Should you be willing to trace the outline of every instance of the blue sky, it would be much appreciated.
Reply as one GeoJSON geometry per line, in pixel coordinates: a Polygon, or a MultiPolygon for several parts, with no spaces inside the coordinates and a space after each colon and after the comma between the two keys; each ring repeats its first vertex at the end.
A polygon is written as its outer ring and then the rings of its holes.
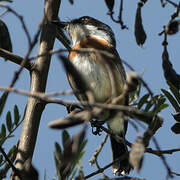
{"type": "MultiPolygon", "coordinates": [[[[63,20],[67,20],[87,15],[98,19],[111,26],[115,34],[117,43],[117,49],[121,58],[127,61],[140,74],[145,69],[143,77],[155,94],[159,94],[161,88],[168,89],[163,76],[161,55],[163,49],[162,45],[163,37],[158,36],[158,33],[162,31],[163,26],[170,20],[170,15],[174,12],[174,8],[170,4],[165,8],[161,8],[160,1],[148,1],[142,10],[144,28],[147,34],[146,44],[142,47],[137,46],[134,36],[134,22],[137,4],[138,1],[124,1],[123,21],[130,29],[122,31],[119,25],[111,21],[107,13],[107,8],[103,1],[89,0],[75,0],[73,7],[68,1],[62,0],[59,16],[63,20]]],[[[43,179],[43,175],[46,170],[47,179],[52,179],[55,174],[55,168],[53,156],[54,146],[55,141],[60,142],[61,138],[61,131],[56,131],[49,129],[47,125],[50,121],[63,117],[67,115],[66,109],[60,105],[47,105],[43,113],[38,135],[38,138],[33,159],[33,163],[40,173],[40,179],[43,179]]],[[[43,1],[30,0],[32,1],[15,1],[10,5],[23,16],[27,26],[32,36],[36,33],[39,24],[42,18],[43,12],[43,1]]],[[[6,14],[3,18],[9,29],[11,36],[13,47],[13,52],[18,55],[24,56],[27,50],[28,44],[20,23],[12,14],[6,14]]],[[[171,116],[174,110],[170,107],[162,112],[161,115],[164,119],[164,126],[157,132],[156,137],[162,149],[176,148],[180,146],[178,136],[171,133],[170,128],[174,122],[171,116]]],[[[156,179],[161,180],[165,179],[166,173],[164,166],[159,158],[150,154],[145,154],[144,165],[139,175],[134,171],[129,175],[149,179],[156,179]]],[[[56,56],[53,56],[49,73],[47,85],[47,92],[52,92],[70,89],[66,77],[65,72],[58,60],[56,56]]],[[[104,136],[96,136],[92,135],[90,125],[87,132],[88,143],[83,161],[85,175],[94,171],[96,167],[90,167],[88,162],[94,151],[101,142],[104,136]]],[[[10,62],[5,62],[1,58],[0,63],[0,86],[8,86],[18,66],[10,62]]],[[[178,33],[177,35],[168,38],[169,43],[168,47],[170,58],[178,73],[180,64],[180,54],[179,47],[180,37],[178,33]]],[[[14,104],[17,104],[22,113],[28,98],[12,93],[9,97],[0,123],[4,121],[6,112],[10,109],[13,109],[14,104]]],[[[16,84],[15,87],[20,89],[29,90],[29,84],[30,80],[28,71],[24,70],[16,84]]],[[[180,158],[180,153],[175,153],[166,157],[169,164],[173,171],[180,172],[179,164],[180,158]]],[[[100,165],[105,165],[111,162],[111,153],[109,141],[103,150],[102,154],[99,158],[100,165]]],[[[133,142],[137,134],[129,124],[127,135],[127,139],[133,142]]],[[[6,151],[10,145],[19,139],[21,128],[17,128],[16,137],[6,143],[4,147],[6,151]]],[[[53,49],[64,48],[57,40],[53,49]]],[[[78,128],[68,129],[73,133],[78,132],[78,128]]],[[[107,175],[112,176],[111,168],[106,171],[107,175]]],[[[60,97],[63,99],[70,100],[75,99],[72,97],[60,97]]],[[[37,55],[37,45],[32,54],[37,55]]],[[[116,4],[115,12],[117,12],[119,5],[116,4]]],[[[1,8],[0,12],[4,12],[1,8]]],[[[150,147],[154,147],[152,143],[150,147]]],[[[176,176],[174,179],[178,179],[176,176]]]]}

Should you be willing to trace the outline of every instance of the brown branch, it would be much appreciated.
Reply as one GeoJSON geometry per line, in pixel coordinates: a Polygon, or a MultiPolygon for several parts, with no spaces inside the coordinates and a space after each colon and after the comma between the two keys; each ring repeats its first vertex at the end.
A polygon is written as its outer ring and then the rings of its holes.
{"type": "MultiPolygon", "coordinates": [[[[16,64],[21,65],[24,59],[23,58],[12,53],[4,49],[0,48],[0,57],[1,57],[15,63],[16,64]]],[[[23,66],[30,71],[33,65],[31,62],[28,62],[23,66]]]]}
{"type": "MultiPolygon", "coordinates": [[[[93,52],[94,53],[99,53],[106,56],[110,58],[114,58],[115,56],[111,53],[107,52],[103,50],[96,50],[92,48],[88,48],[88,51],[87,48],[78,48],[78,50],[74,49],[69,50],[71,51],[72,52],[87,53],[93,52]]],[[[42,54],[32,57],[29,58],[29,60],[30,60],[36,59],[43,56],[52,55],[64,52],[68,52],[70,51],[66,49],[59,49],[55,50],[51,50],[42,54]]]]}
{"type": "MultiPolygon", "coordinates": [[[[151,148],[147,148],[146,146],[145,151],[146,153],[150,153],[154,155],[159,156],[163,154],[168,154],[166,155],[170,154],[168,155],[175,153],[175,152],[179,152],[180,150],[180,148],[171,149],[167,150],[155,150],[151,148]]],[[[130,148],[132,145],[132,143],[128,142],[130,141],[125,140],[125,142],[130,148]]]]}
{"type": "MultiPolygon", "coordinates": [[[[66,102],[61,100],[53,99],[49,99],[48,102],[51,103],[55,103],[67,106],[72,105],[76,105],[81,106],[81,105],[85,107],[93,106],[101,108],[105,110],[114,110],[121,111],[126,115],[134,119],[140,120],[141,121],[147,124],[150,124],[154,116],[150,113],[145,112],[135,108],[127,106],[121,105],[108,104],[94,103],[89,103],[82,101],[81,103],[77,102],[66,102]]],[[[162,120],[163,119],[158,116],[156,117],[158,122],[160,126],[161,126],[163,122],[162,120]]],[[[94,112],[94,117],[96,117],[96,112],[94,112]]]]}
{"type": "Polygon", "coordinates": [[[177,176],[180,176],[180,173],[172,172],[170,173],[177,176]]]}
{"type": "MultiPolygon", "coordinates": [[[[91,106],[94,107],[98,107],[107,110],[117,110],[122,111],[126,115],[132,118],[138,119],[139,120],[147,124],[149,124],[153,121],[151,120],[155,117],[151,113],[145,112],[141,110],[128,106],[111,104],[92,103],[84,101],[80,102],[66,101],[58,100],[60,99],[47,98],[45,94],[44,96],[43,93],[35,92],[30,92],[19,90],[12,88],[2,88],[1,86],[0,90],[11,92],[13,92],[24,95],[36,98],[37,100],[41,100],[47,103],[54,103],[68,107],[70,105],[74,105],[87,107],[91,106]]],[[[158,116],[156,116],[157,120],[160,124],[161,125],[163,121],[161,120],[163,119],[158,116]]]]}
{"type": "MultiPolygon", "coordinates": [[[[35,146],[41,116],[45,106],[45,104],[41,101],[36,98],[29,97],[23,126],[20,138],[17,157],[16,158],[16,167],[21,170],[26,170],[26,172],[29,172],[31,168],[31,163],[35,146]]],[[[45,0],[44,11],[44,18],[42,29],[38,54],[42,54],[47,52],[53,48],[55,37],[55,30],[52,26],[50,22],[56,17],[57,18],[58,13],[60,4],[60,0],[45,0]]],[[[30,91],[31,93],[38,92],[44,92],[46,87],[47,76],[48,74],[51,56],[45,56],[37,59],[35,63],[36,69],[31,70],[31,84],[30,91]]],[[[41,28],[40,27],[35,36],[31,46],[25,58],[27,60],[32,49],[36,43],[38,38],[39,33],[41,28]]]]}
{"type": "Polygon", "coordinates": [[[27,91],[17,89],[13,88],[4,87],[0,87],[0,91],[2,91],[13,92],[18,94],[32,97],[36,98],[40,100],[46,101],[48,102],[48,98],[47,101],[46,98],[57,96],[64,95],[72,95],[73,93],[73,91],[71,90],[57,92],[47,93],[37,92],[31,93],[27,91]]]}
{"type": "Polygon", "coordinates": [[[180,150],[180,148],[171,149],[167,150],[159,150],[161,151],[157,150],[153,150],[152,148],[146,148],[145,152],[147,152],[153,154],[157,156],[159,156],[163,154],[172,154],[176,152],[179,152],[180,150]]]}

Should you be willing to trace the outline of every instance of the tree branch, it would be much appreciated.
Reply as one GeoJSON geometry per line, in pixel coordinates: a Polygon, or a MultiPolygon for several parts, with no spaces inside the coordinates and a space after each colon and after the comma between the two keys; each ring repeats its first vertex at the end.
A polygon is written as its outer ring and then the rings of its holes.
{"type": "Polygon", "coordinates": [[[147,152],[153,154],[157,156],[159,156],[163,154],[173,154],[175,152],[179,152],[180,150],[180,148],[171,149],[167,150],[159,150],[161,151],[157,150],[153,150],[152,148],[146,148],[145,152],[147,152]]]}
{"type": "MultiPolygon", "coordinates": [[[[10,61],[15,63],[16,64],[21,65],[24,59],[23,58],[12,53],[4,49],[0,48],[0,57],[4,58],[10,61]]],[[[30,71],[33,65],[31,62],[28,62],[23,66],[30,71]]]]}
{"type": "MultiPolygon", "coordinates": [[[[41,116],[44,109],[45,105],[43,102],[36,98],[29,97],[25,116],[24,123],[21,134],[20,139],[18,150],[18,153],[16,159],[16,167],[21,170],[29,171],[31,167],[31,163],[35,146],[41,116]]],[[[60,4],[60,0],[45,0],[43,24],[42,29],[38,54],[42,54],[47,52],[53,49],[54,42],[55,40],[55,30],[52,26],[50,22],[56,17],[57,18],[58,13],[60,4]]],[[[36,68],[32,70],[31,75],[31,84],[30,91],[31,93],[36,92],[44,92],[46,87],[46,84],[49,68],[51,56],[45,56],[37,59],[35,63],[36,68]]],[[[19,178],[16,179],[19,180],[19,178]]]]}

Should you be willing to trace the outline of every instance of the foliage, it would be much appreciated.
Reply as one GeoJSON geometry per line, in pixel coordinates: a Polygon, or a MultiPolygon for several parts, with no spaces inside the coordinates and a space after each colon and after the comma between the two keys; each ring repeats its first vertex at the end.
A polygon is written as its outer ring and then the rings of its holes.
{"type": "MultiPolygon", "coordinates": [[[[162,125],[163,121],[158,114],[169,106],[166,102],[167,99],[174,109],[172,116],[175,122],[171,129],[175,134],[180,134],[180,75],[174,69],[169,57],[167,49],[167,36],[178,33],[180,20],[175,19],[178,17],[180,9],[180,2],[178,5],[169,0],[165,4],[163,0],[160,1],[163,8],[168,3],[174,6],[176,10],[160,35],[164,34],[164,43],[163,41],[164,50],[162,54],[162,68],[164,72],[164,77],[169,87],[169,90],[161,89],[162,94],[158,94],[154,95],[151,91],[150,87],[145,83],[142,77],[138,76],[137,80],[138,84],[137,88],[131,92],[123,90],[124,96],[129,95],[129,106],[120,107],[118,103],[110,102],[111,100],[103,104],[99,104],[95,102],[92,93],[88,92],[88,87],[84,79],[78,71],[69,60],[60,54],[59,56],[63,63],[65,69],[75,80],[76,85],[80,87],[76,93],[81,93],[85,102],[78,103],[74,102],[67,102],[57,99],[53,99],[44,92],[45,88],[37,88],[39,92],[31,93],[12,89],[23,68],[27,68],[30,73],[41,74],[40,69],[46,70],[50,67],[43,68],[39,68],[38,63],[38,58],[31,58],[30,55],[37,42],[43,40],[38,36],[44,34],[43,28],[48,27],[53,28],[52,21],[48,22],[50,20],[45,15],[46,21],[41,24],[33,40],[32,39],[21,15],[9,7],[2,4],[0,6],[15,15],[20,21],[28,40],[29,46],[26,56],[22,58],[12,53],[12,45],[9,31],[5,22],[0,19],[0,49],[3,53],[1,55],[5,60],[8,59],[22,67],[15,74],[10,87],[5,89],[0,99],[0,117],[5,114],[5,120],[1,120],[0,133],[0,179],[6,178],[9,169],[17,170],[13,163],[15,160],[18,149],[18,143],[12,144],[6,154],[3,148],[8,140],[13,137],[16,130],[24,120],[26,109],[24,111],[24,116],[21,117],[19,108],[15,104],[13,110],[9,110],[5,112],[5,107],[9,93],[14,92],[32,97],[38,100],[37,106],[43,105],[39,112],[38,116],[40,118],[46,104],[51,103],[56,103],[67,107],[74,106],[75,108],[67,117],[63,119],[63,123],[69,127],[82,124],[82,130],[73,136],[69,134],[67,130],[62,130],[62,143],[55,142],[54,158],[56,169],[56,174],[55,179],[59,179],[63,180],[72,179],[80,180],[86,178],[92,177],[99,173],[103,173],[107,168],[112,166],[115,161],[101,168],[97,160],[97,157],[106,142],[103,142],[95,153],[95,163],[98,170],[84,177],[82,159],[84,155],[87,142],[86,136],[87,122],[94,123],[93,126],[97,127],[97,132],[104,131],[109,135],[113,136],[116,140],[128,144],[130,148],[129,155],[129,161],[134,168],[139,172],[142,167],[144,153],[149,152],[161,158],[167,170],[167,174],[170,178],[172,174],[163,154],[179,151],[175,149],[165,151],[161,150],[154,136],[157,131],[162,125]],[[104,126],[104,122],[100,122],[96,123],[96,118],[106,112],[114,112],[121,111],[124,119],[132,118],[129,121],[136,131],[138,135],[136,141],[132,143],[116,134],[112,132],[104,126]],[[155,143],[156,150],[149,148],[150,139],[155,143]],[[144,133],[141,137],[138,127],[139,125],[144,128],[144,133]],[[142,87],[146,91],[142,93],[142,87]],[[144,122],[146,126],[139,122],[144,122]],[[72,123],[67,125],[68,121],[72,123]],[[32,59],[37,61],[31,62],[32,59]]],[[[137,5],[134,27],[134,34],[136,42],[138,46],[143,46],[148,38],[143,23],[142,9],[148,0],[140,0],[137,5]]],[[[122,30],[127,28],[122,19],[123,9],[123,0],[120,1],[119,8],[119,14],[116,20],[114,16],[115,1],[104,0],[108,10],[108,14],[113,22],[120,24],[122,30]]],[[[53,31],[57,39],[68,49],[63,51],[70,51],[70,42],[65,33],[55,27],[53,31]]],[[[38,173],[31,164],[30,170],[26,172],[26,170],[20,170],[21,175],[14,173],[17,175],[27,177],[33,172],[38,176],[38,173]]],[[[48,57],[52,54],[57,52],[52,52],[51,49],[45,54],[38,54],[38,57],[48,57]]],[[[74,0],[68,0],[73,6],[74,0]]],[[[0,1],[11,2],[11,0],[0,0],[0,1]]],[[[62,123],[62,118],[57,123],[62,123]]],[[[134,71],[132,67],[128,65],[129,68],[134,71]]],[[[46,172],[43,178],[46,179],[46,172]]],[[[41,86],[44,82],[39,82],[41,86]]],[[[45,36],[49,37],[50,33],[45,36]]]]}
{"type": "Polygon", "coordinates": [[[58,179],[63,179],[61,180],[68,179],[73,179],[75,176],[77,172],[78,168],[77,166],[78,166],[85,152],[85,147],[87,143],[87,140],[84,140],[84,132],[82,131],[77,135],[72,138],[70,136],[68,132],[69,131],[63,130],[62,135],[62,148],[59,143],[56,142],[55,144],[55,148],[54,157],[56,166],[57,174],[58,179]],[[76,150],[77,142],[78,143],[78,147],[76,150]]]}
{"type": "MultiPolygon", "coordinates": [[[[0,136],[0,147],[2,148],[4,145],[8,140],[9,139],[14,137],[14,133],[15,131],[20,125],[23,122],[24,116],[22,118],[21,118],[18,107],[17,105],[14,105],[13,114],[13,118],[11,111],[8,111],[6,114],[6,123],[2,123],[1,125],[0,136]]],[[[0,179],[6,178],[7,173],[11,167],[7,162],[7,159],[2,155],[0,155],[0,179]]],[[[13,162],[15,159],[17,152],[17,145],[12,145],[9,150],[7,154],[7,157],[13,162]]],[[[4,109],[4,104],[6,103],[7,97],[5,92],[1,97],[1,99],[0,103],[1,103],[0,107],[1,107],[0,109],[1,115],[4,109]]],[[[24,115],[25,115],[25,109],[24,111],[24,115]]]]}

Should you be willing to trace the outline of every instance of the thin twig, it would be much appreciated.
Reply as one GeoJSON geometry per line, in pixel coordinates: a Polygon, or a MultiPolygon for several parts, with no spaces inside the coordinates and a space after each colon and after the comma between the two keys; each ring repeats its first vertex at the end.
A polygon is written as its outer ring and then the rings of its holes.
{"type": "Polygon", "coordinates": [[[164,8],[166,4],[163,0],[160,0],[162,8],[163,7],[164,8]]]}
{"type": "Polygon", "coordinates": [[[118,15],[120,26],[121,24],[121,29],[127,29],[129,28],[125,25],[124,24],[124,23],[122,19],[123,5],[123,0],[121,0],[120,3],[119,17],[118,15]]]}
{"type": "Polygon", "coordinates": [[[167,150],[159,150],[161,151],[157,150],[153,150],[152,148],[146,148],[145,152],[153,154],[157,156],[160,156],[162,154],[172,154],[176,152],[179,152],[180,150],[180,148],[171,149],[167,150]]]}
{"type": "Polygon", "coordinates": [[[31,39],[30,34],[27,27],[26,27],[25,23],[23,19],[23,16],[22,16],[17,12],[10,7],[6,5],[2,4],[0,4],[0,7],[7,9],[7,10],[15,15],[20,21],[22,25],[24,31],[28,40],[29,47],[31,44],[31,39]]]}
{"type": "MultiPolygon", "coordinates": [[[[138,119],[143,122],[148,124],[152,121],[153,115],[150,113],[145,112],[141,110],[128,106],[120,105],[108,104],[96,103],[92,103],[84,101],[79,102],[69,101],[63,101],[58,99],[48,98],[43,96],[43,94],[39,93],[30,93],[26,91],[23,91],[12,88],[0,88],[1,91],[14,92],[18,94],[19,94],[36,98],[43,101],[47,103],[54,103],[66,106],[66,107],[70,105],[76,105],[80,106],[82,105],[85,107],[90,107],[88,106],[103,108],[103,109],[112,110],[119,110],[123,112],[128,116],[132,118],[138,119]]],[[[162,121],[161,118],[158,120],[162,121]]],[[[158,115],[157,117],[159,118],[158,115]]]]}
{"type": "MultiPolygon", "coordinates": [[[[164,155],[162,154],[160,154],[160,158],[161,158],[164,165],[167,171],[167,176],[173,178],[173,175],[171,174],[171,170],[168,164],[164,155]]],[[[154,143],[157,150],[160,151],[161,150],[159,145],[155,137],[152,137],[152,139],[154,143]]]]}
{"type": "Polygon", "coordinates": [[[167,0],[165,1],[177,8],[180,7],[178,5],[170,0],[167,0]]]}
{"type": "Polygon", "coordinates": [[[107,133],[99,147],[96,149],[92,157],[89,161],[90,165],[93,165],[95,162],[97,158],[103,147],[107,140],[108,136],[108,135],[107,133]]]}
{"type": "Polygon", "coordinates": [[[101,173],[105,172],[103,171],[110,167],[117,162],[121,161],[125,159],[127,157],[128,153],[123,154],[120,158],[117,159],[105,166],[90,174],[84,177],[84,179],[87,179],[100,173],[101,173]]]}
{"type": "MultiPolygon", "coordinates": [[[[113,54],[103,50],[98,50],[91,48],[86,49],[88,48],[78,48],[78,50],[76,49],[71,49],[70,52],[74,52],[85,53],[92,53],[90,52],[95,53],[100,53],[100,54],[108,56],[110,58],[114,58],[115,56],[113,54]]],[[[52,50],[48,52],[41,54],[37,56],[31,57],[28,59],[31,60],[36,59],[43,56],[52,55],[64,52],[69,52],[69,50],[65,49],[58,49],[56,50],[52,50]]]]}
{"type": "Polygon", "coordinates": [[[42,25],[43,21],[39,26],[39,28],[36,34],[35,35],[33,40],[29,47],[29,48],[26,54],[24,59],[21,64],[21,66],[18,71],[16,71],[14,76],[11,82],[9,87],[13,87],[15,83],[19,77],[19,76],[23,69],[26,64],[26,62],[27,62],[32,51],[38,40],[39,35],[40,35],[42,25]]]}
{"type": "Polygon", "coordinates": [[[2,16],[3,16],[8,12],[10,11],[6,9],[3,13],[0,14],[0,18],[2,18],[2,16]]]}
{"type": "Polygon", "coordinates": [[[6,160],[7,161],[14,172],[15,174],[19,176],[20,175],[18,170],[13,164],[5,152],[1,146],[0,145],[0,150],[2,154],[6,160]]]}
{"type": "MultiPolygon", "coordinates": [[[[11,167],[7,161],[6,160],[5,166],[4,164],[3,168],[0,169],[0,179],[6,178],[6,176],[8,172],[8,171],[11,167]]],[[[17,146],[14,148],[16,148],[10,156],[9,158],[12,163],[14,163],[17,153],[17,146]]]]}
{"type": "Polygon", "coordinates": [[[180,176],[180,173],[172,172],[170,173],[173,174],[177,176],[180,176]]]}
{"type": "Polygon", "coordinates": [[[115,19],[113,15],[115,13],[112,11],[110,11],[107,13],[110,17],[112,21],[121,25],[121,29],[127,29],[129,28],[125,25],[124,24],[122,20],[123,5],[123,0],[120,1],[120,6],[118,20],[115,19]]]}

